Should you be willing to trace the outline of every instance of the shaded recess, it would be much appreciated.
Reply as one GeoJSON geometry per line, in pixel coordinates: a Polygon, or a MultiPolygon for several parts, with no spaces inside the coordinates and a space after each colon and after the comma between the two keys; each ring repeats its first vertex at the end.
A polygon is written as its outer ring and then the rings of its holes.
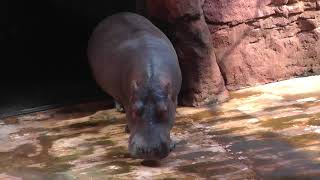
{"type": "Polygon", "coordinates": [[[122,0],[95,1],[83,0],[36,0],[32,1],[20,0],[4,0],[0,2],[0,47],[1,51],[0,56],[1,61],[0,70],[0,116],[9,115],[18,111],[40,107],[78,102],[97,98],[106,97],[96,85],[92,79],[86,59],[86,49],[89,36],[95,25],[105,17],[114,13],[122,11],[135,11],[135,2],[122,0]]]}

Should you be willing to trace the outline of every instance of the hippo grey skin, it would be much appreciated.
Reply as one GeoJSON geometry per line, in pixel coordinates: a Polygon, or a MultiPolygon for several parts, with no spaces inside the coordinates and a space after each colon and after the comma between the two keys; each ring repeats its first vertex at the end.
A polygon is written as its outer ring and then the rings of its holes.
{"type": "Polygon", "coordinates": [[[177,104],[177,97],[181,87],[181,73],[176,53],[169,39],[156,27],[148,20],[142,16],[132,13],[125,13],[114,14],[102,21],[95,29],[89,42],[88,53],[89,62],[93,72],[96,81],[104,91],[110,95],[124,107],[130,133],[129,144],[129,152],[134,157],[147,160],[158,160],[167,157],[170,151],[171,146],[170,131],[174,123],[177,104]]]}

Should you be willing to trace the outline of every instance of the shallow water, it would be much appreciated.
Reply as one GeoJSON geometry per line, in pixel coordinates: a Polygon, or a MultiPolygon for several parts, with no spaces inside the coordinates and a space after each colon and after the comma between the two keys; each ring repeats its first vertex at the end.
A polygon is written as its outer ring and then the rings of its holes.
{"type": "Polygon", "coordinates": [[[320,76],[297,79],[231,92],[232,97],[230,101],[221,105],[209,108],[179,108],[176,123],[171,135],[177,143],[176,149],[165,159],[160,162],[144,162],[130,157],[127,150],[128,134],[125,133],[125,118],[123,114],[110,110],[96,112],[92,104],[85,104],[75,107],[69,107],[2,120],[0,124],[0,179],[26,179],[34,180],[51,179],[55,180],[88,179],[249,179],[299,179],[304,178],[317,179],[320,175],[320,76]]]}

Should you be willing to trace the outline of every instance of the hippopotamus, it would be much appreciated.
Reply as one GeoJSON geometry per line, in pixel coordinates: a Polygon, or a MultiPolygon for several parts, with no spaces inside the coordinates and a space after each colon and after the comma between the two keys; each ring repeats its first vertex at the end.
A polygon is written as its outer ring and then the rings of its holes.
{"type": "Polygon", "coordinates": [[[143,16],[134,13],[122,12],[105,18],[95,29],[90,39],[87,52],[90,65],[95,79],[98,85],[108,94],[123,106],[126,114],[127,124],[130,134],[128,146],[129,152],[133,157],[148,160],[159,160],[168,156],[173,143],[170,137],[170,132],[174,124],[177,104],[177,98],[181,87],[182,77],[176,52],[171,42],[164,33],[143,16]]]}

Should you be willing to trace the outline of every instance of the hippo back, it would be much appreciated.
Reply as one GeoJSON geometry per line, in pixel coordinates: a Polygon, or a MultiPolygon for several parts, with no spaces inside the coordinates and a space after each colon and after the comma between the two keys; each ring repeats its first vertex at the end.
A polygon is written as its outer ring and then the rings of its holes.
{"type": "Polygon", "coordinates": [[[137,14],[125,12],[127,13],[121,13],[108,17],[99,24],[94,31],[90,39],[88,49],[88,56],[90,64],[92,68],[93,74],[98,84],[109,94],[122,103],[128,99],[126,90],[129,89],[130,83],[133,79],[142,78],[147,78],[150,73],[148,68],[151,63],[156,64],[158,68],[154,69],[152,73],[159,75],[163,74],[167,76],[177,77],[172,84],[177,86],[177,93],[180,89],[181,79],[181,75],[176,54],[174,49],[169,39],[160,30],[144,17],[137,14]]]}

